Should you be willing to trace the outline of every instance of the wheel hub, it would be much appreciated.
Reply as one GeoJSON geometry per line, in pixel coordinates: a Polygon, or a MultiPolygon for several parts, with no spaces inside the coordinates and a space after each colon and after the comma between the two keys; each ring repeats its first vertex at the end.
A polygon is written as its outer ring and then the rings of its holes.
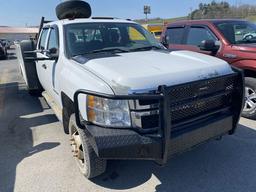
{"type": "Polygon", "coordinates": [[[78,131],[75,131],[72,135],[70,140],[71,142],[72,152],[74,157],[81,161],[85,160],[84,159],[83,154],[83,148],[81,139],[79,135],[78,131]]]}
{"type": "Polygon", "coordinates": [[[256,91],[253,89],[249,87],[245,87],[245,102],[244,111],[248,112],[252,111],[256,109],[256,91]]]}

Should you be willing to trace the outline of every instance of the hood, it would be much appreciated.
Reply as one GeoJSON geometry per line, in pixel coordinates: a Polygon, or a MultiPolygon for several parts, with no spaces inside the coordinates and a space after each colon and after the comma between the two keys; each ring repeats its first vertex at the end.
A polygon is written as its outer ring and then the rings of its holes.
{"type": "Polygon", "coordinates": [[[96,75],[106,82],[113,90],[117,94],[121,94],[140,93],[155,90],[161,85],[165,85],[169,86],[203,79],[220,76],[232,73],[231,67],[224,61],[213,57],[198,53],[187,51],[175,51],[171,52],[163,51],[142,51],[140,52],[134,52],[117,54],[98,58],[96,57],[89,59],[85,59],[82,66],[96,75]]]}

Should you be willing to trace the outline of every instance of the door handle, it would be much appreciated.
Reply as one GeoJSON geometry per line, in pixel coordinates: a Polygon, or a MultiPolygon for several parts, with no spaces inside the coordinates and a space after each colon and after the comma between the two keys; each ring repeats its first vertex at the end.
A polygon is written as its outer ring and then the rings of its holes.
{"type": "Polygon", "coordinates": [[[47,68],[46,64],[44,64],[41,66],[45,69],[47,69],[47,68]]]}

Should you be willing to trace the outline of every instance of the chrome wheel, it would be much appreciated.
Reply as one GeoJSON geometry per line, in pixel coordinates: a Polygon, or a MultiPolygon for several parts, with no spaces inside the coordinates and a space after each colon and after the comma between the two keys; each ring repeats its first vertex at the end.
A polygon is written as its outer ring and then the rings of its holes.
{"type": "Polygon", "coordinates": [[[249,87],[245,87],[245,102],[244,111],[246,112],[250,112],[255,110],[256,108],[256,91],[249,87]]]}

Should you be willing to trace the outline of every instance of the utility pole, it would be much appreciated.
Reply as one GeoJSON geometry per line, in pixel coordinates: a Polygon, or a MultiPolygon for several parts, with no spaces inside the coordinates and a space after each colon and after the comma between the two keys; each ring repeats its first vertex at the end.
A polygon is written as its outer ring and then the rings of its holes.
{"type": "Polygon", "coordinates": [[[189,18],[191,20],[193,20],[193,14],[192,16],[193,9],[194,8],[190,7],[190,11],[189,18]]]}
{"type": "Polygon", "coordinates": [[[151,14],[151,7],[147,5],[145,5],[144,8],[144,13],[146,17],[146,23],[148,23],[148,14],[151,14]]]}

